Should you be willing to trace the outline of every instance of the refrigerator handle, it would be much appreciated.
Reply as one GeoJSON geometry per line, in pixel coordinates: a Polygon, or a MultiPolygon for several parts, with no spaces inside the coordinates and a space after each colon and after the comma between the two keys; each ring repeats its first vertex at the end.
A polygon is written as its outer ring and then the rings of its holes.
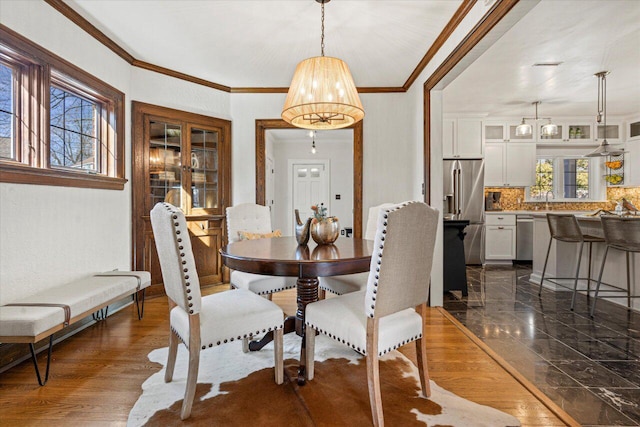
{"type": "Polygon", "coordinates": [[[461,178],[462,170],[458,168],[458,191],[459,197],[458,210],[458,214],[461,215],[463,206],[462,207],[463,201],[463,197],[461,196],[465,193],[463,193],[463,186],[464,184],[462,179],[461,178]]]}
{"type": "Polygon", "coordinates": [[[453,177],[454,199],[454,214],[459,216],[460,210],[460,169],[456,167],[453,171],[453,177]]]}

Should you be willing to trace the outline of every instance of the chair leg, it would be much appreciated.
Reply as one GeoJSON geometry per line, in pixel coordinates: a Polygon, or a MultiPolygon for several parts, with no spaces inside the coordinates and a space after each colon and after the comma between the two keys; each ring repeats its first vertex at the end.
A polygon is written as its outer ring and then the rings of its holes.
{"type": "Polygon", "coordinates": [[[181,411],[181,419],[184,420],[189,418],[191,411],[197,383],[199,364],[200,348],[192,346],[189,350],[189,363],[186,387],[185,394],[181,411]]]}
{"type": "Polygon", "coordinates": [[[628,297],[627,295],[628,305],[628,310],[631,310],[631,285],[630,264],[630,252],[626,251],[626,263],[627,285],[627,289],[628,297]]]}
{"type": "Polygon", "coordinates": [[[541,296],[542,289],[548,261],[549,256],[552,243],[552,237],[551,239],[550,237],[547,251],[544,265],[543,270],[541,277],[539,289],[539,296],[541,296]]]}
{"type": "Polygon", "coordinates": [[[316,330],[311,326],[306,324],[305,331],[305,337],[306,367],[306,379],[309,381],[313,380],[314,376],[314,366],[315,344],[316,330]]]}
{"type": "Polygon", "coordinates": [[[373,423],[375,427],[384,427],[384,421],[381,394],[379,371],[378,348],[378,319],[367,318],[367,341],[366,345],[367,349],[366,357],[367,377],[371,409],[372,413],[373,423]]]}
{"type": "Polygon", "coordinates": [[[573,291],[570,310],[571,309],[573,312],[575,303],[578,285],[579,276],[580,272],[581,260],[584,244],[584,242],[580,242],[580,249],[578,254],[576,271],[573,291]]]}
{"type": "Polygon", "coordinates": [[[274,330],[274,362],[275,380],[276,384],[281,385],[284,381],[283,351],[283,340],[284,328],[274,330]]]}
{"type": "Polygon", "coordinates": [[[609,248],[609,246],[607,245],[604,253],[600,271],[598,281],[595,288],[594,297],[591,309],[591,313],[590,314],[592,318],[594,317],[595,309],[596,304],[600,286],[601,285],[603,273],[609,248]]]}
{"type": "Polygon", "coordinates": [[[249,351],[249,344],[253,336],[251,335],[250,335],[244,338],[243,337],[242,348],[243,353],[248,353],[249,351]]]}
{"type": "Polygon", "coordinates": [[[175,365],[179,340],[176,334],[172,331],[170,331],[169,342],[169,347],[168,358],[165,373],[165,382],[171,382],[173,376],[175,365]]]}
{"type": "Polygon", "coordinates": [[[318,292],[318,300],[324,300],[326,297],[326,291],[324,289],[320,289],[319,287],[318,292]]]}
{"type": "Polygon", "coordinates": [[[423,333],[423,338],[416,340],[416,344],[417,360],[420,379],[422,391],[425,398],[429,398],[431,395],[428,367],[426,351],[426,340],[423,333]]]}

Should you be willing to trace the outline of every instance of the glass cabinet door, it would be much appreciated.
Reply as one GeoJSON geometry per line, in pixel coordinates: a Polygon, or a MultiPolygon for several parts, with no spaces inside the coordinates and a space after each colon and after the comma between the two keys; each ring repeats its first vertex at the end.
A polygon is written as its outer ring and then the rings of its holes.
{"type": "Polygon", "coordinates": [[[166,202],[181,208],[182,192],[181,156],[182,138],[182,125],[150,120],[149,125],[149,186],[150,192],[148,202],[149,211],[157,202],[166,202]]]}
{"type": "Polygon", "coordinates": [[[220,196],[218,187],[219,181],[219,172],[218,145],[220,137],[220,132],[216,129],[209,129],[198,127],[190,127],[190,146],[191,186],[190,190],[191,198],[191,209],[201,209],[218,210],[221,205],[220,196]]]}

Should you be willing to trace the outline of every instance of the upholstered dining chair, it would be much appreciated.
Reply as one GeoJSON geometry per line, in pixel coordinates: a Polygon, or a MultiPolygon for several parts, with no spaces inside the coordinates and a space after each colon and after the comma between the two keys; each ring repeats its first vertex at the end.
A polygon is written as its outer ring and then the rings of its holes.
{"type": "MultiPolygon", "coordinates": [[[[241,240],[240,234],[249,235],[253,237],[260,237],[259,235],[268,235],[272,232],[270,212],[269,207],[251,203],[246,203],[226,208],[226,218],[228,239],[229,243],[235,242],[241,240]]],[[[230,278],[231,287],[239,289],[246,289],[256,294],[266,296],[270,299],[272,294],[276,292],[296,287],[297,277],[283,277],[262,275],[238,271],[231,271],[230,278]]]]}
{"type": "MultiPolygon", "coordinates": [[[[334,294],[341,295],[362,290],[366,288],[368,277],[368,272],[354,274],[324,277],[318,277],[320,291],[327,291],[334,294]]],[[[393,206],[393,203],[384,203],[380,205],[369,208],[367,226],[366,224],[364,240],[374,240],[375,236],[378,216],[380,210],[393,206]]]]}
{"type": "Polygon", "coordinates": [[[167,203],[159,203],[151,210],[151,221],[165,289],[169,300],[170,320],[169,351],[165,375],[165,382],[172,381],[179,341],[183,343],[189,351],[189,362],[184,399],[180,415],[183,420],[190,416],[198,376],[200,352],[209,348],[240,339],[261,332],[274,331],[275,380],[277,384],[283,384],[283,311],[274,303],[247,290],[242,289],[222,292],[202,297],[192,249],[184,215],[181,210],[167,203]]]}
{"type": "Polygon", "coordinates": [[[437,226],[439,214],[436,210],[421,202],[408,202],[382,210],[379,214],[374,242],[374,250],[366,290],[347,294],[309,304],[305,307],[307,379],[312,380],[314,376],[314,344],[317,331],[349,346],[365,356],[369,394],[374,426],[383,426],[384,422],[380,389],[379,366],[379,356],[415,340],[422,392],[426,398],[431,395],[426,355],[425,319],[437,226]]]}

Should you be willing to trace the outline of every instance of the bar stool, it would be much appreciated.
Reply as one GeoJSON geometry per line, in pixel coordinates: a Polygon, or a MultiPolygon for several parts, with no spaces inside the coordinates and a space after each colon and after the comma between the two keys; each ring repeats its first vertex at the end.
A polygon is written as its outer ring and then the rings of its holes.
{"type": "MultiPolygon", "coordinates": [[[[631,309],[631,298],[638,298],[640,295],[632,296],[631,291],[630,256],[631,253],[640,253],[640,218],[611,216],[602,216],[601,220],[606,246],[596,287],[594,296],[594,300],[591,309],[591,317],[593,317],[595,312],[595,308],[602,281],[602,278],[609,249],[615,249],[619,251],[624,251],[626,255],[626,267],[627,289],[619,288],[610,284],[604,284],[615,289],[606,289],[602,292],[625,292],[626,294],[628,309],[631,309]]],[[[624,295],[609,295],[604,298],[624,298],[624,295]]]]}
{"type": "Polygon", "coordinates": [[[551,236],[549,242],[544,266],[540,282],[539,295],[541,294],[546,272],[547,265],[552,243],[554,239],[558,241],[572,243],[580,243],[576,272],[574,277],[554,277],[545,279],[556,285],[569,289],[573,289],[571,305],[571,310],[575,309],[574,308],[578,284],[578,280],[587,280],[587,297],[589,297],[590,292],[590,282],[596,280],[591,278],[592,243],[605,243],[603,238],[595,236],[583,234],[581,230],[575,215],[569,214],[547,214],[547,220],[551,236]],[[583,248],[585,243],[589,243],[588,270],[588,275],[585,279],[579,277],[583,248]],[[556,282],[556,280],[566,280],[573,279],[574,283],[573,288],[564,284],[556,282]]]}

